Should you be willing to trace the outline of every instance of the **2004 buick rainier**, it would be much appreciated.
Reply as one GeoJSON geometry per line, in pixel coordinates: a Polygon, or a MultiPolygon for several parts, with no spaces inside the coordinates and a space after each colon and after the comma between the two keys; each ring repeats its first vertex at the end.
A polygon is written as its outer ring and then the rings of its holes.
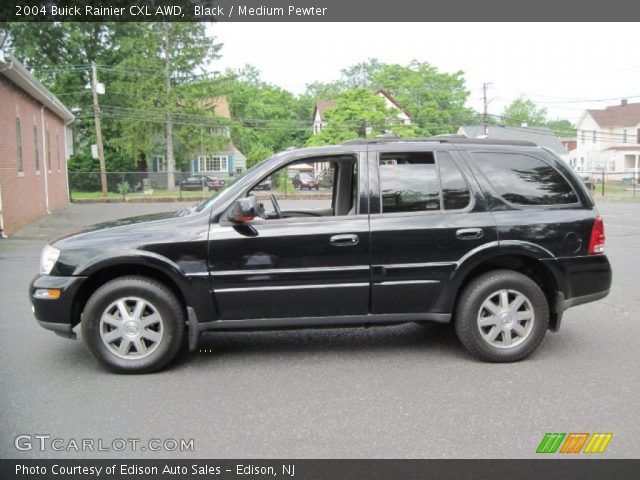
{"type": "Polygon", "coordinates": [[[179,212],[142,216],[92,226],[48,244],[42,252],[40,272],[30,284],[29,294],[39,325],[72,339],[78,323],[89,349],[109,370],[141,373],[159,370],[171,362],[181,348],[196,349],[201,332],[289,328],[390,325],[405,322],[451,322],[462,344],[477,358],[491,362],[512,362],[526,358],[540,345],[547,330],[558,331],[565,309],[606,297],[613,277],[605,251],[604,224],[581,180],[555,153],[528,142],[501,142],[452,136],[427,139],[360,139],[333,146],[283,151],[263,161],[205,202],[179,212]],[[290,178],[307,171],[329,179],[319,191],[295,191],[290,178]],[[256,189],[267,176],[272,179],[271,192],[256,189]]]}

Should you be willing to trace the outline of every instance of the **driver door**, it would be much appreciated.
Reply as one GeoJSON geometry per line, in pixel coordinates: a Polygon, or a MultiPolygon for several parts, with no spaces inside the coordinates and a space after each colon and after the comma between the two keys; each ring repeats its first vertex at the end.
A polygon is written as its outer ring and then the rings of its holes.
{"type": "MultiPolygon", "coordinates": [[[[290,172],[270,174],[272,179],[287,178],[261,198],[268,210],[270,202],[267,198],[272,194],[277,196],[283,218],[268,213],[265,219],[257,219],[248,226],[211,225],[209,266],[218,319],[224,320],[262,320],[306,317],[309,322],[320,317],[363,315],[368,314],[370,282],[369,245],[369,224],[367,206],[360,201],[358,192],[367,191],[362,184],[364,175],[358,175],[366,166],[366,153],[354,152],[350,164],[343,154],[339,160],[334,182],[326,182],[318,191],[296,192],[292,188],[290,172]],[[285,188],[289,188],[291,195],[285,195],[285,188]]],[[[304,161],[316,168],[315,162],[328,162],[334,159],[323,158],[304,161]]]]}

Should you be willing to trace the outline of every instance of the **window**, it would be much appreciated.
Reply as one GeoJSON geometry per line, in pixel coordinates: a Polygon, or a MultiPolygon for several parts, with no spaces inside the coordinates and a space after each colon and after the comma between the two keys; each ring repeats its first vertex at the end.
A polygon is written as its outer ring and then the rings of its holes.
{"type": "Polygon", "coordinates": [[[623,129],[622,142],[623,143],[627,143],[627,129],[623,129]]]}
{"type": "Polygon", "coordinates": [[[40,170],[40,160],[39,155],[38,138],[38,134],[37,127],[35,124],[33,127],[34,149],[35,166],[35,170],[38,171],[40,170]]]}
{"type": "Polygon", "coordinates": [[[457,166],[448,152],[438,152],[437,156],[437,160],[440,176],[443,199],[443,206],[445,210],[457,210],[466,208],[469,204],[471,199],[469,188],[462,174],[457,166]]]}
{"type": "Polygon", "coordinates": [[[167,170],[167,165],[166,158],[161,155],[157,155],[152,157],[152,171],[155,172],[166,172],[167,170]]]}
{"type": "Polygon", "coordinates": [[[636,143],[639,144],[640,144],[640,128],[638,129],[637,130],[637,136],[636,143]]]}
{"type": "Polygon", "coordinates": [[[57,165],[57,170],[60,171],[61,167],[60,151],[59,140],[59,135],[56,135],[56,145],[57,165]]]}
{"type": "Polygon", "coordinates": [[[16,134],[17,156],[17,166],[18,172],[24,172],[23,163],[22,139],[21,128],[20,119],[16,117],[16,134]]]}
{"type": "Polygon", "coordinates": [[[580,131],[581,139],[581,143],[585,144],[585,131],[583,130],[580,131]]]}
{"type": "Polygon", "coordinates": [[[47,128],[46,133],[47,154],[46,162],[47,164],[47,170],[51,171],[51,146],[49,130],[47,128]]]}
{"type": "Polygon", "coordinates": [[[379,168],[382,208],[383,213],[409,212],[416,211],[440,210],[440,203],[438,182],[434,157],[432,152],[412,153],[384,153],[380,155],[379,168]]]}
{"type": "Polygon", "coordinates": [[[578,199],[574,191],[560,173],[547,163],[535,157],[523,154],[511,153],[482,153],[474,153],[474,157],[482,168],[484,174],[493,186],[497,194],[509,202],[520,205],[552,205],[577,203],[578,199]]]}
{"type": "Polygon", "coordinates": [[[235,173],[236,175],[240,175],[244,172],[243,171],[242,167],[236,167],[235,169],[235,173]]]}
{"type": "Polygon", "coordinates": [[[322,217],[346,216],[358,214],[358,181],[357,158],[351,154],[313,159],[309,158],[282,166],[256,182],[250,192],[264,207],[263,219],[272,220],[294,218],[301,221],[314,221],[322,217]],[[326,167],[325,174],[318,176],[313,175],[320,163],[326,167]],[[275,194],[281,213],[277,213],[271,194],[275,194]]]}
{"type": "Polygon", "coordinates": [[[594,130],[592,133],[592,142],[595,143],[596,143],[597,137],[597,132],[594,130]]]}
{"type": "Polygon", "coordinates": [[[211,127],[209,128],[209,132],[211,135],[215,135],[220,136],[229,137],[229,127],[225,126],[220,126],[216,127],[211,127]]]}
{"type": "Polygon", "coordinates": [[[206,157],[202,156],[204,157],[199,157],[199,168],[201,172],[228,172],[228,156],[212,156],[206,157]]]}

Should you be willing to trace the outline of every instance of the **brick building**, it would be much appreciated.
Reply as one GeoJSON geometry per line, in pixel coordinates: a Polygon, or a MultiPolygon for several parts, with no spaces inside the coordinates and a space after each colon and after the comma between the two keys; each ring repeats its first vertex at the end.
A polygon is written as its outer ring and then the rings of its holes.
{"type": "Polygon", "coordinates": [[[19,62],[10,55],[0,51],[0,227],[7,236],[22,226],[68,203],[67,160],[71,150],[72,138],[69,125],[74,118],[71,112],[19,62]]]}

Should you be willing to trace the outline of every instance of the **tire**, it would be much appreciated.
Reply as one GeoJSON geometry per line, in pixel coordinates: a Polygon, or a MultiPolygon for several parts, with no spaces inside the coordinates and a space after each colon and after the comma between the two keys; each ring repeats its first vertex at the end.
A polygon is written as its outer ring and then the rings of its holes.
{"type": "Polygon", "coordinates": [[[84,309],[81,328],[83,337],[89,348],[102,364],[112,371],[120,373],[150,373],[161,369],[172,361],[181,348],[186,326],[182,305],[170,289],[160,282],[146,277],[136,276],[128,276],[114,279],[97,289],[89,299],[84,309]],[[128,320],[122,323],[122,316],[127,316],[128,320]]]}
{"type": "Polygon", "coordinates": [[[540,345],[547,331],[549,320],[549,308],[545,295],[535,282],[521,273],[509,270],[495,270],[481,275],[471,281],[462,292],[457,305],[454,324],[456,333],[461,342],[473,356],[488,362],[514,362],[526,358],[540,345]]]}

